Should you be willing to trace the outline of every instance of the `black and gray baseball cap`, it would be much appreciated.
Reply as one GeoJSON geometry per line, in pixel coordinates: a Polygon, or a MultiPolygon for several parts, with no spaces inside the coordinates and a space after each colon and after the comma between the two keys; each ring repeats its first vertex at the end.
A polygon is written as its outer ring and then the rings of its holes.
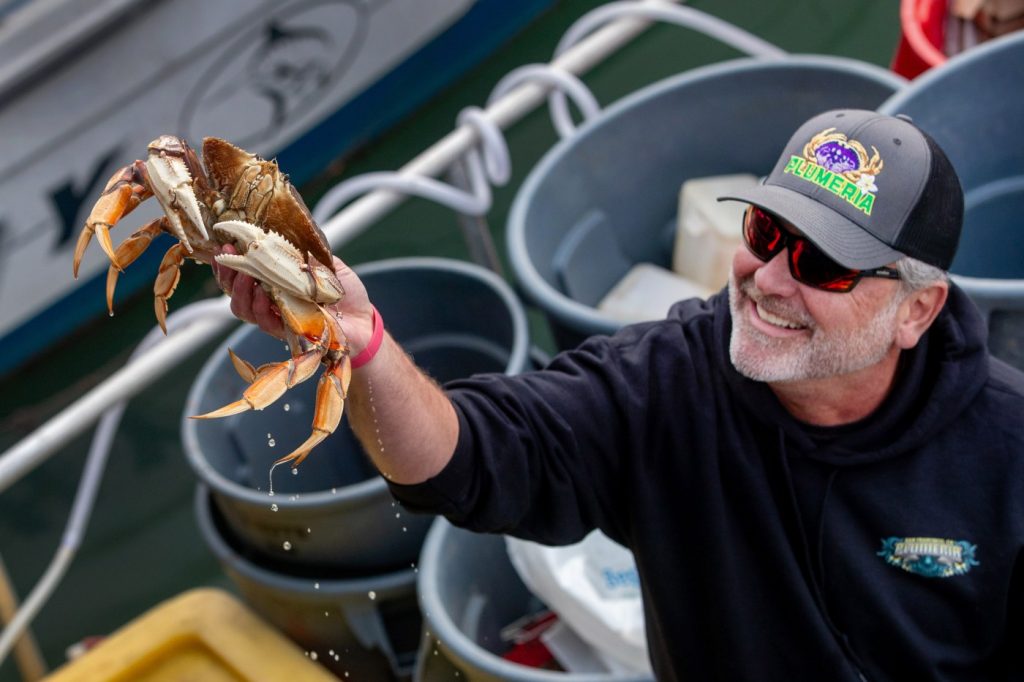
{"type": "Polygon", "coordinates": [[[816,116],[801,126],[791,138],[775,167],[760,186],[718,199],[747,201],[792,223],[829,256],[848,268],[861,269],[880,267],[907,255],[947,271],[955,255],[963,220],[963,190],[951,163],[936,143],[905,117],[884,115],[868,110],[832,110],[816,116]]]}

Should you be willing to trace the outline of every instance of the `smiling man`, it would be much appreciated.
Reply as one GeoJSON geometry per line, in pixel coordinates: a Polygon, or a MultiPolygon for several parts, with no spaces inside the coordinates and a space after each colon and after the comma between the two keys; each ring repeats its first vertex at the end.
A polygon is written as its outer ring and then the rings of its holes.
{"type": "MultiPolygon", "coordinates": [[[[1024,376],[988,355],[983,318],[945,273],[955,255],[963,214],[963,194],[951,165],[937,145],[907,120],[846,109],[816,116],[796,132],[765,182],[736,199],[749,203],[728,289],[709,299],[681,301],[660,321],[634,325],[561,354],[545,369],[514,377],[487,375],[436,387],[386,333],[358,278],[339,261],[334,264],[347,293],[339,309],[356,358],[349,403],[352,424],[397,498],[409,509],[444,514],[457,525],[555,544],[573,543],[597,527],[634,552],[641,580],[650,655],[658,680],[1022,680],[1024,666],[1024,376]]],[[[235,313],[274,334],[281,324],[252,280],[220,269],[218,276],[233,296],[235,313]]]]}
{"type": "Polygon", "coordinates": [[[751,203],[742,220],[745,248],[737,252],[730,279],[731,361],[742,375],[768,384],[791,413],[809,424],[830,425],[853,422],[873,412],[890,392],[902,351],[914,348],[946,303],[949,287],[946,271],[955,253],[963,215],[962,191],[952,166],[937,145],[908,121],[867,112],[843,110],[826,113],[809,121],[794,136],[769,179],[741,198],[751,203]],[[782,216],[789,215],[806,227],[810,236],[782,216]],[[884,173],[882,193],[874,180],[884,173]],[[870,154],[859,138],[869,140],[870,154]],[[873,211],[879,193],[879,211],[873,211]],[[930,228],[927,238],[918,233],[930,228]]]}

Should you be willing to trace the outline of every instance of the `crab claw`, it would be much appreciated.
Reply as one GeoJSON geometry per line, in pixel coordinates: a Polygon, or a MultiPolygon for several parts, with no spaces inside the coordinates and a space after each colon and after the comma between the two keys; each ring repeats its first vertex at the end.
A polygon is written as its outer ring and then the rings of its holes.
{"type": "Polygon", "coordinates": [[[183,217],[189,221],[204,239],[209,239],[198,201],[193,188],[193,179],[186,160],[186,155],[192,153],[180,138],[164,135],[149,144],[149,156],[145,164],[150,180],[151,189],[166,213],[172,232],[186,247],[191,254],[192,249],[183,222],[183,217]]]}
{"type": "Polygon", "coordinates": [[[236,220],[227,220],[216,223],[212,229],[216,234],[230,238],[241,247],[242,254],[219,254],[214,258],[220,264],[253,277],[260,281],[273,283],[286,292],[303,300],[329,304],[337,302],[345,293],[333,270],[320,263],[308,253],[303,255],[285,238],[273,231],[267,231],[248,222],[236,220]]]}
{"type": "Polygon", "coordinates": [[[291,453],[275,461],[275,464],[291,462],[293,468],[297,467],[308,455],[312,449],[335,431],[341,419],[345,401],[352,374],[350,357],[346,354],[336,363],[326,369],[319,382],[317,392],[313,423],[313,431],[306,441],[291,453]]]}
{"type": "MultiPolygon", "coordinates": [[[[270,405],[283,395],[286,390],[309,378],[316,371],[322,356],[322,350],[314,349],[283,362],[266,364],[256,370],[254,379],[248,388],[244,391],[241,399],[214,411],[201,415],[194,415],[193,419],[209,419],[225,417],[251,410],[261,410],[270,405]]],[[[240,366],[232,360],[237,371],[240,366]]],[[[252,367],[249,363],[245,363],[248,369],[252,367]]]]}

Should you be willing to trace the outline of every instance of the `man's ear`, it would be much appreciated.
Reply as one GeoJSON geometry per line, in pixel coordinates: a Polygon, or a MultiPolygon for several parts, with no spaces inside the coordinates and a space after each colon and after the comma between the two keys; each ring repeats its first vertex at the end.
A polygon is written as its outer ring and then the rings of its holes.
{"type": "Polygon", "coordinates": [[[902,349],[913,348],[918,342],[920,338],[929,328],[944,306],[948,296],[949,286],[947,282],[938,282],[915,291],[904,300],[900,307],[899,323],[895,340],[897,345],[902,349]]]}

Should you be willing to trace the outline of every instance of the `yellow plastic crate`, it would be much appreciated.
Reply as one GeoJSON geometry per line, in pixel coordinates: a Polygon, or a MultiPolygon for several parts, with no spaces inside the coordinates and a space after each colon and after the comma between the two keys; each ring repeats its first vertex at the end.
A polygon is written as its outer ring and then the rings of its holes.
{"type": "Polygon", "coordinates": [[[302,650],[229,594],[219,589],[201,588],[186,592],[159,605],[127,624],[82,657],[65,665],[46,678],[45,682],[178,682],[186,680],[201,680],[205,682],[277,682],[282,681],[337,682],[337,678],[308,658],[302,650]]]}

